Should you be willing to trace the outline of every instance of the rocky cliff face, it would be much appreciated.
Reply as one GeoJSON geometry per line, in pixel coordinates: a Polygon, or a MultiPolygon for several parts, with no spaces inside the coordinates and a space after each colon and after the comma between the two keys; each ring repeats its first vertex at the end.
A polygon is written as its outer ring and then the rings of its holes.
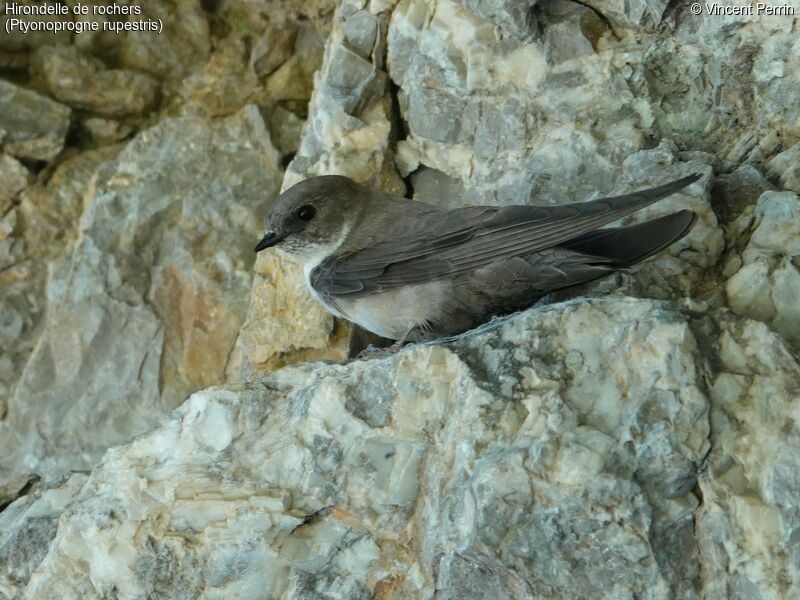
{"type": "Polygon", "coordinates": [[[163,34],[6,35],[0,47],[0,598],[124,597],[447,598],[484,597],[795,597],[800,591],[797,563],[800,367],[800,170],[800,50],[797,17],[693,15],[686,6],[664,2],[411,0],[275,2],[172,0],[142,5],[147,18],[163,19],[163,34]],[[639,220],[687,207],[700,215],[690,236],[629,272],[450,341],[407,348],[397,354],[350,359],[365,342],[347,323],[336,322],[307,296],[296,264],[274,253],[251,254],[265,214],[278,191],[309,175],[332,172],[441,205],[567,202],[654,184],[696,171],[705,176],[684,192],[632,217],[639,220]]]}

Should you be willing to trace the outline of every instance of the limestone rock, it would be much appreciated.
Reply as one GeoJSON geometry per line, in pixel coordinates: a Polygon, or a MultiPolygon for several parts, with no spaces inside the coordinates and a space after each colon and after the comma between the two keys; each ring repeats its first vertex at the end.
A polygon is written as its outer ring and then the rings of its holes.
{"type": "MultiPolygon", "coordinates": [[[[773,187],[760,171],[751,165],[746,164],[729,173],[721,174],[715,178],[712,194],[712,202],[715,213],[721,222],[729,225],[733,223],[754,207],[755,203],[764,191],[772,190],[773,187]]],[[[727,247],[732,247],[740,236],[734,235],[726,239],[727,247]]]]}
{"type": "MultiPolygon", "coordinates": [[[[316,30],[308,26],[297,26],[292,41],[292,52],[288,59],[284,61],[267,75],[264,90],[264,101],[272,105],[283,106],[307,116],[308,104],[314,88],[314,75],[322,64],[325,41],[316,30]]],[[[281,57],[274,57],[268,57],[279,61],[281,57]]],[[[262,65],[262,69],[270,67],[262,65]]]]}
{"type": "Polygon", "coordinates": [[[81,125],[83,131],[86,135],[95,145],[100,146],[116,143],[121,141],[130,135],[134,130],[132,126],[120,121],[98,117],[90,117],[82,120],[81,125]]]}
{"type": "Polygon", "coordinates": [[[701,150],[708,153],[711,165],[731,172],[746,161],[759,167],[799,139],[794,108],[778,98],[790,97],[800,56],[790,19],[760,16],[752,28],[741,17],[692,16],[681,9],[673,25],[654,28],[665,16],[666,2],[589,2],[593,9],[570,2],[549,2],[536,5],[542,38],[526,43],[513,37],[497,35],[493,23],[452,0],[408,0],[397,5],[387,34],[389,74],[398,87],[399,107],[409,134],[398,143],[398,163],[404,175],[423,165],[461,179],[473,203],[561,202],[613,191],[618,183],[619,168],[625,157],[668,138],[681,150],[701,150]],[[740,52],[743,45],[753,48],[752,62],[740,52]],[[764,110],[752,110],[754,93],[764,110]]]}
{"type": "MultiPolygon", "coordinates": [[[[0,223],[3,228],[0,243],[0,414],[6,416],[8,400],[12,395],[41,332],[41,324],[47,307],[46,286],[50,261],[72,252],[72,244],[77,235],[77,226],[83,209],[84,195],[88,192],[94,172],[102,162],[113,157],[118,149],[112,146],[101,150],[85,152],[64,161],[55,170],[47,182],[32,183],[18,195],[16,204],[5,214],[0,223]]],[[[3,469],[0,464],[0,480],[3,469]]]]}
{"type": "Polygon", "coordinates": [[[800,194],[800,142],[771,159],[768,164],[768,174],[778,177],[781,187],[800,194]]]}
{"type": "MultiPolygon", "coordinates": [[[[379,31],[377,18],[369,10],[360,9],[345,17],[344,28],[345,42],[348,48],[355,52],[363,58],[369,59],[375,47],[380,41],[379,35],[383,32],[379,31]]],[[[348,4],[346,8],[356,8],[348,4]]]]}
{"type": "Polygon", "coordinates": [[[39,49],[32,55],[31,70],[34,77],[51,96],[73,107],[90,111],[106,117],[119,117],[141,114],[153,108],[158,100],[159,82],[149,74],[128,70],[106,69],[102,62],[87,56],[74,46],[47,46],[39,49]]]}
{"type": "Polygon", "coordinates": [[[69,125],[71,112],[69,108],[44,96],[0,79],[0,145],[6,153],[20,157],[46,161],[53,159],[62,148],[69,125]]]}
{"type": "Polygon", "coordinates": [[[467,8],[483,19],[507,30],[517,37],[523,40],[535,37],[537,23],[533,11],[539,0],[526,0],[522,1],[510,0],[461,0],[462,4],[467,8]]]}
{"type": "Polygon", "coordinates": [[[259,254],[255,266],[255,278],[250,295],[250,306],[229,363],[228,376],[229,380],[251,379],[259,374],[275,370],[288,362],[295,362],[325,358],[340,360],[347,358],[350,347],[349,343],[348,328],[344,323],[336,323],[308,293],[305,282],[298,274],[303,268],[291,259],[272,251],[259,254]]]}
{"type": "Polygon", "coordinates": [[[227,115],[237,111],[251,101],[257,82],[256,74],[250,66],[246,57],[245,44],[241,38],[226,38],[220,44],[206,64],[194,74],[183,80],[181,93],[179,97],[184,111],[195,106],[201,107],[202,114],[214,116],[227,115]]]}
{"type": "Polygon", "coordinates": [[[800,437],[795,426],[800,378],[798,362],[783,342],[762,323],[738,320],[723,315],[709,332],[717,344],[719,365],[711,383],[711,453],[697,481],[704,500],[697,517],[696,534],[705,573],[702,597],[749,597],[776,598],[796,596],[800,590],[800,580],[797,569],[797,549],[793,542],[800,520],[795,500],[800,492],[797,475],[800,458],[800,437]]]}
{"type": "Polygon", "coordinates": [[[78,493],[88,477],[85,473],[75,473],[59,484],[49,489],[40,485],[0,512],[0,583],[0,593],[9,598],[18,597],[33,572],[43,560],[56,533],[59,519],[66,506],[78,493]]]}
{"type": "Polygon", "coordinates": [[[113,589],[125,597],[179,593],[217,597],[237,595],[364,597],[389,589],[388,597],[433,597],[435,589],[446,597],[590,597],[600,589],[612,595],[695,595],[702,587],[698,548],[693,536],[697,470],[708,450],[709,406],[702,378],[704,360],[685,317],[666,304],[616,298],[534,309],[444,345],[421,345],[386,358],[339,365],[310,364],[285,368],[253,383],[220,387],[195,394],[157,429],[109,452],[62,516],[55,541],[25,590],[25,597],[100,597],[113,589]]]}
{"type": "Polygon", "coordinates": [[[449,208],[456,208],[464,206],[465,192],[461,181],[440,171],[422,166],[410,175],[411,185],[414,193],[413,199],[449,208]]]}
{"type": "Polygon", "coordinates": [[[725,283],[729,304],[735,313],[766,322],[792,342],[800,342],[800,305],[797,300],[800,296],[800,198],[792,192],[766,192],[759,198],[754,212],[755,228],[741,257],[742,267],[725,283]]]}
{"type": "Polygon", "coordinates": [[[6,214],[15,196],[23,189],[27,186],[29,174],[23,165],[10,156],[4,154],[0,154],[0,214],[6,214]]]}
{"type": "Polygon", "coordinates": [[[604,19],[621,28],[637,29],[646,25],[651,29],[659,25],[669,2],[665,0],[588,0],[585,4],[592,9],[604,19]]]}
{"type": "Polygon", "coordinates": [[[115,50],[121,67],[144,72],[159,78],[178,81],[206,63],[210,54],[209,24],[200,3],[180,0],[166,0],[161,2],[148,2],[140,4],[142,15],[130,18],[141,19],[160,20],[163,26],[163,33],[159,35],[136,32],[122,32],[115,38],[115,50]]]}
{"type": "Polygon", "coordinates": [[[282,156],[286,157],[293,156],[298,149],[305,121],[301,120],[295,113],[279,105],[275,105],[263,111],[262,112],[269,129],[271,137],[282,156]]]}
{"type": "Polygon", "coordinates": [[[48,308],[42,334],[9,403],[9,417],[2,425],[3,462],[54,476],[68,469],[91,467],[107,448],[151,427],[190,392],[222,381],[227,359],[247,310],[244,301],[251,284],[252,245],[259,235],[259,217],[279,186],[278,157],[255,107],[215,123],[198,117],[167,119],[136,137],[117,157],[100,166],[88,194],[77,246],[53,262],[47,287],[48,308]]]}

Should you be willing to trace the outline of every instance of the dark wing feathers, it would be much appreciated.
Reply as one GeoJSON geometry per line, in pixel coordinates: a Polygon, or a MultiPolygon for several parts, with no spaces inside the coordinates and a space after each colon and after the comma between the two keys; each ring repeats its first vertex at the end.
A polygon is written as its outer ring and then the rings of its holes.
{"type": "Polygon", "coordinates": [[[589,255],[608,257],[622,265],[629,266],[656,254],[687,234],[696,219],[696,214],[688,210],[682,210],[649,221],[617,228],[608,228],[590,232],[560,245],[560,247],[589,255]]]}
{"type": "MultiPolygon", "coordinates": [[[[628,215],[697,181],[701,175],[696,174],[661,186],[629,194],[587,202],[548,207],[523,206],[495,207],[471,207],[433,213],[422,219],[418,231],[340,256],[327,259],[312,272],[311,281],[315,289],[323,295],[357,297],[400,286],[427,282],[437,278],[468,273],[498,260],[527,255],[585,236],[584,244],[594,235],[599,242],[605,234],[592,232],[600,227],[628,215]]],[[[640,243],[648,244],[646,236],[640,243]]]]}

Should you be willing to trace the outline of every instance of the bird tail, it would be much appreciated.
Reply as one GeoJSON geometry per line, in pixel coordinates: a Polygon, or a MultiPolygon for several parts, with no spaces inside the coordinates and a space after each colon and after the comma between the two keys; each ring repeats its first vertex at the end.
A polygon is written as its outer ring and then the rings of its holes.
{"type": "Polygon", "coordinates": [[[617,228],[598,229],[558,245],[561,247],[593,256],[608,258],[622,266],[630,266],[654,255],[686,235],[690,230],[696,219],[696,214],[688,210],[684,210],[645,222],[617,228]]]}

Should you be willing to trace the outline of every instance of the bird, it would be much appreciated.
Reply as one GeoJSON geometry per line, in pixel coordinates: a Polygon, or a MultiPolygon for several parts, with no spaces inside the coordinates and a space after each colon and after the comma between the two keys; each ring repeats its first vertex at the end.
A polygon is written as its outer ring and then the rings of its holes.
{"type": "Polygon", "coordinates": [[[702,175],[694,174],[662,185],[623,195],[554,206],[515,205],[501,206],[468,206],[449,210],[374,189],[341,175],[314,176],[292,186],[277,197],[266,218],[266,233],[254,248],[257,253],[273,246],[300,261],[310,294],[334,315],[399,344],[429,341],[461,334],[496,317],[524,310],[552,292],[589,282],[643,261],[687,235],[696,219],[694,211],[682,210],[648,221],[620,227],[604,227],[696,182],[702,175]]]}

